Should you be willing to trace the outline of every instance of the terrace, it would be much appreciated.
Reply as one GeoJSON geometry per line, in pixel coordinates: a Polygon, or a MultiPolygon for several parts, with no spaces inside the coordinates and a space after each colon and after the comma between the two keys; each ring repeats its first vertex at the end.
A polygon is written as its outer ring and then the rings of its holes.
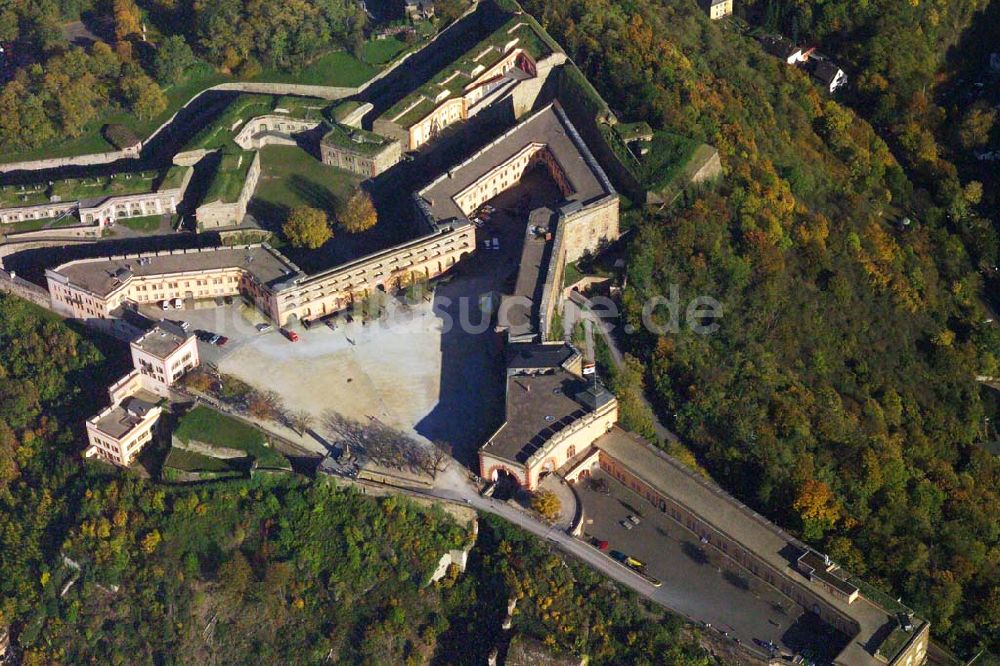
{"type": "Polygon", "coordinates": [[[104,176],[73,178],[48,183],[40,183],[29,185],[11,185],[0,187],[0,207],[17,207],[49,203],[53,197],[59,197],[55,201],[65,202],[100,199],[112,196],[120,196],[149,193],[157,190],[179,188],[186,172],[186,167],[173,166],[165,172],[153,170],[133,173],[121,173],[104,176]]]}
{"type": "Polygon", "coordinates": [[[348,127],[338,124],[332,126],[329,132],[323,137],[322,143],[343,148],[356,152],[371,155],[379,153],[389,144],[390,140],[382,136],[366,130],[348,127]]]}
{"type": "Polygon", "coordinates": [[[556,51],[558,47],[530,17],[522,15],[512,17],[499,29],[468,51],[449,66],[442,69],[429,81],[404,97],[386,111],[382,117],[396,122],[403,127],[409,127],[425,116],[443,100],[460,96],[478,73],[495,65],[510,52],[509,43],[517,41],[512,48],[520,48],[536,61],[556,51]]]}

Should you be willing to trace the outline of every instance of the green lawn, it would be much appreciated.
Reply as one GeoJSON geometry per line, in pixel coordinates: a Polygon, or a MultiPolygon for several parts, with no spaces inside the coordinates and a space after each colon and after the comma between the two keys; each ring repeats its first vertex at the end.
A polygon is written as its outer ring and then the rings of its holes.
{"type": "Polygon", "coordinates": [[[390,62],[409,47],[406,43],[394,37],[390,37],[382,40],[370,40],[362,46],[360,55],[362,60],[366,63],[373,65],[383,65],[390,62]]]}
{"type": "Polygon", "coordinates": [[[194,440],[210,445],[246,451],[249,456],[255,458],[262,467],[287,467],[288,463],[284,456],[266,445],[264,435],[257,429],[243,422],[204,406],[197,406],[180,420],[174,434],[180,441],[187,443],[194,440]]]}
{"type": "Polygon", "coordinates": [[[257,187],[251,207],[264,218],[274,218],[266,221],[281,221],[290,209],[299,206],[310,206],[333,212],[341,202],[346,200],[362,180],[361,176],[323,164],[312,155],[295,146],[267,146],[261,150],[262,176],[257,187]]]}
{"type": "Polygon", "coordinates": [[[10,224],[0,225],[0,232],[5,234],[26,232],[39,230],[47,223],[51,221],[51,218],[42,218],[44,219],[31,220],[10,224]]]}
{"type": "Polygon", "coordinates": [[[120,224],[132,230],[139,232],[152,232],[158,230],[161,221],[162,215],[152,215],[132,218],[125,218],[116,220],[116,224],[120,224]]]}
{"type": "Polygon", "coordinates": [[[335,51],[322,56],[298,72],[290,72],[275,70],[267,70],[255,77],[254,81],[265,82],[294,83],[308,85],[355,87],[365,82],[377,73],[378,69],[343,51],[335,51]]]}
{"type": "Polygon", "coordinates": [[[216,458],[177,448],[172,446],[163,466],[189,472],[221,472],[238,471],[239,466],[231,464],[229,460],[216,458]]]}

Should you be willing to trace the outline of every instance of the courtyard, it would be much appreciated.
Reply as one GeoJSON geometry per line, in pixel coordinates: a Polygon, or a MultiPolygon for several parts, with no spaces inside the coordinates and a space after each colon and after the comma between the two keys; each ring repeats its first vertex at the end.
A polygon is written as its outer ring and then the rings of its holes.
{"type": "MultiPolygon", "coordinates": [[[[526,227],[525,206],[549,203],[558,193],[552,182],[533,171],[520,186],[503,193],[491,202],[497,210],[491,221],[477,231],[477,252],[435,282],[431,293],[392,295],[376,290],[372,298],[377,316],[366,321],[356,312],[336,318],[335,328],[316,322],[308,329],[299,323],[293,328],[300,339],[293,343],[275,328],[262,333],[255,327],[268,322],[264,315],[237,299],[233,304],[204,303],[206,308],[162,311],[155,305],[142,306],[147,315],[187,321],[192,331],[209,331],[229,338],[223,347],[199,341],[202,361],[257,388],[278,392],[286,404],[308,412],[319,422],[327,409],[360,423],[375,420],[428,441],[447,443],[460,463],[474,470],[477,450],[502,422],[504,405],[503,338],[492,329],[500,292],[508,293],[513,288],[526,227]]],[[[324,453],[329,442],[305,437],[315,452],[324,453]]]]}

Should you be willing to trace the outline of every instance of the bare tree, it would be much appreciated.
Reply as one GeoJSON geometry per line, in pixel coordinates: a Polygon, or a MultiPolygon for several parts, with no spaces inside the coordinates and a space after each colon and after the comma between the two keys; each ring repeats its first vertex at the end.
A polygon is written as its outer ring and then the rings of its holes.
{"type": "Polygon", "coordinates": [[[288,414],[289,423],[295,431],[301,435],[305,435],[306,431],[310,429],[315,424],[315,419],[309,411],[305,410],[293,410],[288,414]]]}
{"type": "Polygon", "coordinates": [[[449,456],[446,449],[447,445],[429,447],[400,430],[393,428],[373,419],[367,424],[347,418],[329,409],[322,416],[322,426],[332,435],[340,440],[342,444],[359,450],[369,459],[377,464],[398,469],[407,469],[435,476],[446,468],[449,456]]]}

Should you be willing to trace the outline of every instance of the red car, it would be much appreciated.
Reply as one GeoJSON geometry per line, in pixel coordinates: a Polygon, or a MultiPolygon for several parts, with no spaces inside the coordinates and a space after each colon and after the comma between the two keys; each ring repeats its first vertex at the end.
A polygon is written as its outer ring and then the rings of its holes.
{"type": "Polygon", "coordinates": [[[299,337],[295,331],[292,331],[286,328],[281,328],[281,333],[290,341],[294,342],[298,341],[299,337]]]}
{"type": "Polygon", "coordinates": [[[225,336],[219,336],[219,340],[215,343],[219,346],[223,346],[227,344],[229,340],[229,338],[225,336]]]}

